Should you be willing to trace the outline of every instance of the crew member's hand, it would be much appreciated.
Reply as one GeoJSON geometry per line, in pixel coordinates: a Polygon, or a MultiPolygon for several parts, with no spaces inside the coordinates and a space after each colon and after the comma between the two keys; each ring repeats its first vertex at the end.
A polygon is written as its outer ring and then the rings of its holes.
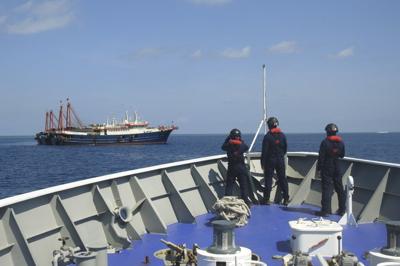
{"type": "Polygon", "coordinates": [[[241,140],[237,139],[230,139],[229,142],[230,144],[239,145],[242,143],[241,140]]]}

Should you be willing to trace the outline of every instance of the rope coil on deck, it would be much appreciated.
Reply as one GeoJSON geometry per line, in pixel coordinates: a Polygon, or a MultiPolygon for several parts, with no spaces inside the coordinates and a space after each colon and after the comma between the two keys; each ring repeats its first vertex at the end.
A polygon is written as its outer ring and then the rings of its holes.
{"type": "Polygon", "coordinates": [[[226,196],[216,201],[212,208],[219,218],[236,222],[236,226],[240,227],[246,225],[251,214],[250,210],[246,203],[241,199],[236,198],[238,197],[232,196],[226,196]]]}

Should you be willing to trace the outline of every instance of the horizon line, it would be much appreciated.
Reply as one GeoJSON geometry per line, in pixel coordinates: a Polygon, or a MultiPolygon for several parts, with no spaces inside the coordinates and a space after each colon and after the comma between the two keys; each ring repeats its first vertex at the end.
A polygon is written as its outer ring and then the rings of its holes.
{"type": "MultiPolygon", "coordinates": [[[[381,132],[373,131],[350,131],[346,132],[341,132],[337,135],[344,134],[387,134],[400,133],[400,131],[379,131],[381,132]]],[[[174,133],[174,135],[226,135],[229,133],[216,132],[213,132],[209,133],[174,133]]],[[[13,134],[9,135],[0,135],[0,137],[26,137],[35,136],[35,134],[29,135],[31,134],[13,134]]],[[[286,134],[325,134],[325,132],[283,132],[286,134]]],[[[242,132],[243,135],[255,135],[255,132],[242,132]]],[[[260,133],[260,135],[264,134],[265,133],[260,133]]]]}

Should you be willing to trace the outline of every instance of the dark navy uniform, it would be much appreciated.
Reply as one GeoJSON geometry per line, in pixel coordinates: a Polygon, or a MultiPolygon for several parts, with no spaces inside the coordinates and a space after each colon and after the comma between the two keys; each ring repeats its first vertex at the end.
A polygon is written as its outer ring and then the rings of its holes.
{"type": "Polygon", "coordinates": [[[239,182],[240,188],[241,197],[248,205],[250,202],[248,196],[248,171],[245,164],[244,157],[243,153],[247,152],[249,148],[242,140],[238,139],[232,139],[231,136],[228,136],[222,146],[221,149],[227,152],[228,162],[228,167],[226,185],[225,195],[230,197],[233,193],[233,187],[237,177],[239,182]]]}
{"type": "Polygon", "coordinates": [[[342,181],[342,177],[339,166],[338,158],[343,158],[345,154],[345,147],[341,137],[334,135],[328,137],[322,141],[320,146],[318,163],[317,167],[317,171],[319,171],[321,178],[322,188],[321,211],[320,213],[324,215],[331,213],[331,199],[334,189],[338,195],[339,207],[338,213],[342,215],[345,211],[346,197],[343,187],[342,181]]]}
{"type": "Polygon", "coordinates": [[[284,201],[284,204],[287,204],[289,199],[288,188],[288,183],[286,178],[285,167],[285,155],[287,151],[287,142],[285,134],[277,127],[271,129],[264,137],[262,145],[261,161],[261,165],[264,171],[265,182],[264,199],[265,203],[269,202],[270,195],[272,188],[272,179],[274,174],[274,170],[276,171],[278,180],[277,179],[278,185],[281,190],[284,201]]]}

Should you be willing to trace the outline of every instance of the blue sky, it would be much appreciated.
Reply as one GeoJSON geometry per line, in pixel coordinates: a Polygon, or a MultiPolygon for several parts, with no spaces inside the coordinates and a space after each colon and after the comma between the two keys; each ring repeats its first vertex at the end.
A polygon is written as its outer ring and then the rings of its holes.
{"type": "Polygon", "coordinates": [[[180,127],[178,133],[225,133],[235,126],[245,132],[255,132],[262,115],[262,64],[267,64],[268,114],[279,117],[282,129],[287,132],[321,132],[328,122],[336,122],[343,132],[400,131],[399,101],[400,97],[400,1],[329,1],[201,0],[85,1],[81,0],[41,1],[1,0],[0,6],[0,135],[31,135],[43,129],[45,112],[50,109],[57,110],[59,101],[69,97],[81,119],[86,123],[103,122],[109,117],[122,117],[125,111],[138,111],[142,118],[154,125],[174,123],[180,127]]]}

